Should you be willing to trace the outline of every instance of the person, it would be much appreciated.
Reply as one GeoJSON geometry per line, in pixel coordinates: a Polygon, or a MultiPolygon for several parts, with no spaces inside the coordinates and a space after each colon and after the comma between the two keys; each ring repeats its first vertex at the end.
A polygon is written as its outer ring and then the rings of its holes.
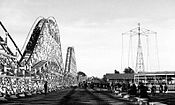
{"type": "Polygon", "coordinates": [[[145,85],[141,82],[140,82],[138,87],[139,93],[139,97],[142,98],[148,98],[149,100],[149,97],[147,91],[148,90],[147,86],[143,86],[145,85]]]}
{"type": "Polygon", "coordinates": [[[151,92],[152,96],[155,96],[156,92],[156,87],[152,82],[151,92]]]}
{"type": "Polygon", "coordinates": [[[165,83],[164,89],[164,93],[166,93],[168,89],[168,87],[165,83]]]}
{"type": "Polygon", "coordinates": [[[127,91],[127,87],[126,83],[122,83],[122,92],[126,92],[127,91]]]}
{"type": "Polygon", "coordinates": [[[159,89],[159,93],[162,93],[163,91],[163,86],[164,85],[160,84],[159,89]]]}
{"type": "Polygon", "coordinates": [[[129,94],[132,95],[136,96],[137,92],[137,88],[135,84],[136,83],[133,83],[130,88],[129,90],[129,94]]]}
{"type": "Polygon", "coordinates": [[[47,81],[46,80],[44,86],[45,96],[47,93],[47,81]]]}

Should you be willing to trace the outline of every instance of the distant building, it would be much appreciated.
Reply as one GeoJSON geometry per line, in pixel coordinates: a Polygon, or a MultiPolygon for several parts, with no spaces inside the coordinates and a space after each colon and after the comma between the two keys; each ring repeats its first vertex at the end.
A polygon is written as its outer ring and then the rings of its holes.
{"type": "Polygon", "coordinates": [[[118,74],[108,73],[104,75],[104,79],[108,82],[114,82],[112,83],[119,82],[134,82],[134,74],[126,73],[127,74],[122,73],[124,74],[118,74]]]}

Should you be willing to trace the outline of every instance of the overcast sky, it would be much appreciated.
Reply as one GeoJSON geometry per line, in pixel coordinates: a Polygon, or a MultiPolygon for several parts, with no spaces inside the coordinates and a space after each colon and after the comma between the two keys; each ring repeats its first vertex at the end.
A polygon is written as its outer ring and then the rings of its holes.
{"type": "Polygon", "coordinates": [[[61,37],[62,50],[64,62],[66,57],[66,50],[68,46],[74,46],[75,50],[75,54],[76,58],[78,71],[83,71],[89,76],[95,76],[102,77],[106,73],[113,73],[115,69],[116,69],[122,72],[121,67],[122,33],[134,28],[137,27],[137,23],[140,22],[141,26],[154,31],[157,32],[158,40],[159,57],[160,65],[160,71],[175,70],[175,64],[174,66],[175,58],[175,11],[175,0],[0,0],[0,19],[6,27],[13,38],[19,47],[22,48],[22,47],[30,29],[36,18],[40,16],[48,17],[51,16],[55,17],[59,26],[60,33],[61,37]]]}

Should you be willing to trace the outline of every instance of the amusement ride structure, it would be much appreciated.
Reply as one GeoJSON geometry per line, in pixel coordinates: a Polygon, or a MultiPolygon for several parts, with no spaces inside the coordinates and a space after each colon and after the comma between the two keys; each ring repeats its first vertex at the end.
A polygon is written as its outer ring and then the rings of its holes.
{"type": "MultiPolygon", "coordinates": [[[[58,26],[56,20],[52,17],[46,18],[42,17],[38,17],[40,18],[37,18],[30,31],[26,39],[24,46],[23,46],[22,50],[20,50],[2,23],[0,21],[0,24],[5,32],[5,38],[0,37],[0,47],[1,45],[0,54],[0,96],[5,97],[10,96],[14,96],[14,97],[18,96],[24,97],[22,96],[29,95],[38,93],[42,93],[44,91],[43,87],[46,80],[48,83],[48,90],[49,92],[54,90],[59,89],[65,86],[72,86],[71,82],[67,82],[70,81],[75,81],[76,78],[72,76],[72,78],[67,78],[67,74],[65,74],[70,72],[65,72],[62,54],[60,36],[58,26]],[[17,53],[12,52],[7,43],[8,38],[13,43],[17,51],[17,53]]],[[[76,62],[73,69],[76,68],[76,62]]],[[[74,57],[75,59],[75,54],[74,57]]]]}
{"type": "MultiPolygon", "coordinates": [[[[137,25],[139,26],[127,32],[122,34],[122,59],[123,57],[123,52],[124,54],[123,48],[124,50],[123,40],[123,36],[128,36],[129,34],[129,41],[125,41],[129,43],[129,50],[124,52],[127,53],[128,53],[128,67],[132,67],[133,69],[135,66],[134,72],[136,72],[132,75],[134,75],[134,83],[138,84],[141,82],[146,84],[144,85],[153,84],[154,84],[158,86],[160,84],[167,84],[170,90],[174,90],[175,89],[174,85],[174,81],[175,73],[171,71],[160,71],[159,59],[158,52],[157,37],[157,33],[153,31],[140,27],[140,24],[137,25]],[[136,42],[135,45],[135,50],[133,46],[134,45],[133,41],[133,37],[136,36],[134,41],[136,42]],[[156,67],[151,67],[151,66],[155,66],[156,67]],[[151,42],[152,40],[152,44],[151,42]],[[134,67],[133,65],[134,63],[134,67]],[[134,50],[136,51],[133,51],[134,50]]],[[[122,65],[121,63],[121,67],[122,69],[122,65]]]]}
{"type": "MultiPolygon", "coordinates": [[[[123,42],[123,36],[128,35],[129,35],[129,50],[127,51],[128,53],[128,67],[132,66],[133,69],[134,67],[135,73],[141,72],[145,72],[149,70],[147,69],[151,69],[147,67],[149,66],[150,49],[149,38],[151,35],[154,36],[155,36],[156,42],[156,49],[154,48],[156,50],[156,54],[155,56],[157,57],[155,62],[153,63],[158,62],[157,66],[158,66],[157,68],[159,69],[159,62],[158,55],[157,40],[157,33],[153,31],[140,27],[140,23],[138,23],[138,27],[128,31],[128,32],[123,33],[122,36],[122,58],[120,59],[123,59],[123,52],[124,54],[123,49],[124,49],[123,42]],[[133,37],[136,36],[137,40],[135,44],[137,49],[136,49],[135,53],[133,50],[134,50],[133,44],[134,45],[133,41],[133,37]],[[145,61],[144,57],[146,57],[146,68],[145,65],[145,61]],[[143,46],[144,48],[144,52],[145,52],[143,55],[143,46]],[[142,44],[143,40],[144,42],[144,45],[143,42],[142,44]],[[144,40],[147,39],[146,40],[145,42],[144,40]],[[136,55],[133,54],[137,53],[136,54],[136,55]],[[144,38],[142,37],[145,37],[145,39],[144,38]],[[143,44],[144,46],[141,45],[143,44]],[[135,61],[132,60],[137,60],[135,61]],[[134,59],[135,58],[137,59],[134,59]],[[134,65],[136,66],[133,66],[134,65]]],[[[122,67],[122,64],[121,65],[122,67]]]]}
{"type": "Polygon", "coordinates": [[[77,69],[76,65],[75,52],[73,47],[68,47],[67,50],[66,58],[65,69],[65,74],[68,74],[66,75],[67,77],[65,78],[70,78],[66,80],[68,80],[72,79],[72,81],[68,81],[69,83],[67,84],[76,84],[77,82],[77,78],[76,80],[77,76],[77,69]]]}

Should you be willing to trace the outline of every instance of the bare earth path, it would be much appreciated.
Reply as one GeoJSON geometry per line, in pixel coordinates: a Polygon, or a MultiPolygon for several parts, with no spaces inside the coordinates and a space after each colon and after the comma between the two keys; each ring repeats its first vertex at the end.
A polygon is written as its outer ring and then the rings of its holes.
{"type": "MultiPolygon", "coordinates": [[[[10,100],[7,102],[0,102],[0,105],[133,105],[133,103],[116,96],[112,93],[105,89],[91,89],[73,88],[67,88],[69,89],[65,89],[56,91],[49,93],[45,96],[44,94],[37,95],[33,95],[30,97],[21,98],[17,99],[10,100]]],[[[151,100],[154,102],[159,102],[164,103],[168,105],[175,105],[175,95],[174,93],[171,93],[167,94],[158,94],[155,96],[151,96],[151,100]]]]}
{"type": "Polygon", "coordinates": [[[116,100],[115,98],[111,98],[110,96],[99,92],[92,89],[86,89],[75,88],[71,89],[66,89],[53,92],[49,93],[45,96],[44,94],[31,96],[31,97],[17,99],[13,100],[9,100],[8,102],[2,103],[0,104],[5,105],[127,105],[127,103],[122,101],[123,100],[116,100]]]}

